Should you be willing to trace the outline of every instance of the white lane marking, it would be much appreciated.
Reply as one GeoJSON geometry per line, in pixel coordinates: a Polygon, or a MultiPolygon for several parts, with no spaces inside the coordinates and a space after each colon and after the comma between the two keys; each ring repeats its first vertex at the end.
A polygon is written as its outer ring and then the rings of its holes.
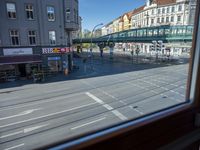
{"type": "Polygon", "coordinates": [[[36,105],[40,104],[47,103],[59,100],[62,100],[66,98],[70,98],[74,96],[77,96],[85,93],[82,92],[81,93],[77,93],[72,95],[67,95],[61,96],[57,95],[60,97],[48,98],[47,99],[45,98],[47,100],[37,101],[31,102],[28,104],[20,104],[20,106],[9,106],[9,108],[1,109],[0,111],[3,111],[12,109],[21,108],[29,106],[36,105]]]}
{"type": "Polygon", "coordinates": [[[122,120],[124,121],[129,119],[117,110],[113,110],[112,113],[114,114],[122,120]]]}
{"type": "Polygon", "coordinates": [[[104,104],[105,104],[103,101],[95,96],[88,92],[86,92],[86,96],[87,95],[98,103],[103,105],[104,104]]]}
{"type": "Polygon", "coordinates": [[[16,145],[15,146],[4,149],[5,150],[9,150],[20,147],[25,145],[23,142],[22,144],[16,145]]]}
{"type": "Polygon", "coordinates": [[[106,104],[102,105],[107,109],[109,110],[113,110],[113,109],[110,105],[106,104]]]}
{"type": "Polygon", "coordinates": [[[105,102],[100,99],[92,94],[88,92],[86,92],[86,96],[87,95],[94,100],[100,104],[107,109],[110,110],[113,110],[114,111],[111,111],[112,113],[122,120],[127,120],[128,118],[118,111],[116,110],[114,110],[112,109],[115,109],[110,106],[111,105],[105,104],[105,102]]]}
{"type": "Polygon", "coordinates": [[[38,126],[37,126],[24,129],[23,132],[26,133],[31,132],[40,128],[42,128],[49,125],[50,124],[46,124],[38,126]]]}
{"type": "Polygon", "coordinates": [[[74,110],[88,106],[95,104],[97,103],[95,102],[93,103],[91,103],[76,107],[66,110],[58,112],[53,113],[46,115],[45,115],[38,117],[25,120],[17,122],[12,123],[5,125],[0,126],[0,128],[4,128],[10,126],[23,123],[26,122],[27,122],[39,119],[51,116],[56,115],[62,113],[63,113],[74,110]]]}
{"type": "Polygon", "coordinates": [[[6,138],[12,136],[23,133],[27,134],[25,133],[31,132],[38,129],[49,125],[50,124],[44,124],[46,125],[42,125],[33,127],[27,128],[21,131],[16,132],[5,135],[1,136],[0,139],[6,138]]]}
{"type": "Polygon", "coordinates": [[[73,130],[86,126],[100,121],[106,119],[106,117],[104,117],[99,119],[83,124],[75,127],[70,128],[72,129],[70,130],[73,130]]]}
{"type": "Polygon", "coordinates": [[[12,133],[5,135],[1,136],[0,139],[6,138],[12,136],[23,133],[23,131],[19,131],[17,132],[12,133]]]}
{"type": "Polygon", "coordinates": [[[4,120],[13,118],[22,116],[30,114],[34,112],[35,111],[40,110],[43,108],[39,108],[37,109],[33,109],[24,111],[18,114],[11,116],[0,118],[0,120],[4,120]]]}

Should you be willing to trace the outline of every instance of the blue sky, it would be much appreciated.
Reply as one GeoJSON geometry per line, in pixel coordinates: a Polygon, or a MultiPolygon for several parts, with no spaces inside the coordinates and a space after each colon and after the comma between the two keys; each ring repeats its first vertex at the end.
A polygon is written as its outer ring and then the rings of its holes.
{"type": "Polygon", "coordinates": [[[106,24],[118,17],[124,13],[134,9],[140,6],[144,5],[146,0],[79,0],[79,14],[82,18],[82,25],[83,29],[87,29],[92,30],[93,27],[97,24],[102,23],[106,24]]]}

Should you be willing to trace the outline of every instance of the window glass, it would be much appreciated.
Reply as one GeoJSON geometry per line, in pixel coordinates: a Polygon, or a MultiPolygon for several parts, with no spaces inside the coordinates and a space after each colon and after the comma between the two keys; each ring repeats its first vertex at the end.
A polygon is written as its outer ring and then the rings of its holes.
{"type": "Polygon", "coordinates": [[[13,19],[17,18],[16,17],[16,10],[15,3],[8,3],[6,4],[7,10],[8,18],[13,19]]]}
{"type": "Polygon", "coordinates": [[[178,7],[178,11],[182,11],[182,5],[179,5],[178,7]]]}
{"type": "Polygon", "coordinates": [[[26,16],[28,20],[33,20],[34,18],[33,10],[33,6],[29,4],[28,4],[25,6],[26,16]]]}
{"type": "Polygon", "coordinates": [[[32,45],[36,45],[36,32],[32,30],[30,31],[28,31],[29,44],[32,45]]]}
{"type": "Polygon", "coordinates": [[[174,22],[174,16],[171,16],[171,22],[174,22]]]}
{"type": "Polygon", "coordinates": [[[50,6],[49,7],[48,5],[47,10],[48,21],[55,21],[55,12],[54,7],[50,6]]]}
{"type": "Polygon", "coordinates": [[[176,7],[172,6],[172,12],[175,12],[175,8],[176,7]]]}
{"type": "Polygon", "coordinates": [[[12,46],[19,45],[19,32],[16,30],[11,30],[10,32],[11,44],[12,46]]]}
{"type": "MultiPolygon", "coordinates": [[[[81,136],[104,130],[113,126],[117,127],[130,121],[134,124],[137,119],[144,120],[151,115],[158,115],[167,111],[189,104],[191,100],[185,95],[189,92],[187,88],[189,75],[191,57],[193,41],[193,34],[196,3],[192,1],[174,0],[135,0],[123,0],[123,8],[118,2],[107,0],[105,5],[102,5],[102,0],[93,0],[89,2],[85,0],[61,0],[0,0],[2,11],[0,22],[0,150],[11,150],[48,149],[43,147],[50,144],[59,143],[64,140],[80,139],[81,136]]],[[[195,57],[200,55],[195,53],[195,57]]]]}
{"type": "Polygon", "coordinates": [[[55,45],[56,43],[56,32],[54,31],[49,31],[49,41],[51,45],[55,45]]]}

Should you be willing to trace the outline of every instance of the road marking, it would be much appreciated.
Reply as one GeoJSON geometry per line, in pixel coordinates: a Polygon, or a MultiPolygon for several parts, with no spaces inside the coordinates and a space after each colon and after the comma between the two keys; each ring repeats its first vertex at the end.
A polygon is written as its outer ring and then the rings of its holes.
{"type": "Polygon", "coordinates": [[[1,136],[0,139],[6,138],[12,136],[23,133],[25,134],[29,132],[31,132],[38,129],[49,125],[50,124],[44,124],[46,125],[42,125],[28,128],[24,129],[21,131],[16,132],[5,135],[1,136]]]}
{"type": "Polygon", "coordinates": [[[104,102],[100,99],[92,94],[88,92],[86,92],[86,96],[87,95],[98,103],[100,104],[107,109],[110,110],[112,110],[114,111],[111,111],[112,113],[122,120],[126,120],[129,119],[117,110],[114,110],[112,109],[115,109],[110,106],[110,105],[104,103],[106,102],[104,102]]]}
{"type": "Polygon", "coordinates": [[[42,128],[49,125],[50,124],[46,124],[38,126],[37,126],[24,129],[23,132],[26,133],[31,132],[40,128],[42,128]]]}
{"type": "Polygon", "coordinates": [[[117,110],[113,110],[112,113],[114,114],[122,120],[124,121],[129,119],[117,110]]]}
{"type": "Polygon", "coordinates": [[[98,103],[103,105],[105,103],[103,101],[95,96],[88,92],[86,92],[86,96],[87,95],[98,103]]]}
{"type": "Polygon", "coordinates": [[[26,122],[27,122],[39,119],[51,116],[56,115],[62,113],[63,113],[74,110],[88,106],[95,104],[97,103],[95,102],[93,103],[91,103],[76,107],[66,110],[58,112],[53,113],[46,115],[45,115],[38,117],[25,120],[17,122],[12,123],[5,125],[0,126],[0,128],[4,128],[10,126],[23,123],[26,122]]]}
{"type": "Polygon", "coordinates": [[[74,96],[77,96],[85,93],[82,92],[80,93],[78,93],[70,95],[66,95],[52,98],[45,98],[45,100],[39,101],[33,101],[29,102],[32,104],[20,104],[20,106],[9,106],[9,108],[1,109],[0,111],[3,111],[12,109],[21,108],[29,106],[36,105],[40,104],[47,103],[59,100],[63,100],[65,98],[70,98],[74,96]]]}
{"type": "Polygon", "coordinates": [[[72,129],[70,130],[73,130],[86,126],[100,121],[106,119],[106,117],[104,117],[99,119],[83,124],[75,127],[70,128],[72,129]]]}
{"type": "Polygon", "coordinates": [[[1,136],[0,139],[6,138],[11,136],[23,133],[23,131],[19,131],[17,132],[12,133],[5,135],[1,136]]]}
{"type": "Polygon", "coordinates": [[[109,110],[113,110],[113,109],[110,105],[106,104],[102,105],[107,109],[109,110]]]}
{"type": "Polygon", "coordinates": [[[34,111],[41,110],[41,108],[37,108],[39,109],[33,109],[24,111],[16,115],[6,117],[2,118],[0,118],[0,120],[4,120],[8,119],[22,116],[27,115],[34,112],[34,111]]]}
{"type": "Polygon", "coordinates": [[[10,147],[3,150],[9,150],[20,147],[26,145],[23,143],[12,147],[10,147]]]}

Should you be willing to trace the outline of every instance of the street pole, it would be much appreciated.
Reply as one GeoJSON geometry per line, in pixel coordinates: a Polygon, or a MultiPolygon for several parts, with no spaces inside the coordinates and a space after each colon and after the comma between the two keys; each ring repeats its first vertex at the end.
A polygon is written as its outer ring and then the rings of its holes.
{"type": "Polygon", "coordinates": [[[103,24],[104,23],[99,23],[101,24],[98,24],[95,26],[94,27],[91,34],[91,40],[90,47],[90,51],[91,59],[90,57],[91,61],[91,70],[93,68],[92,65],[92,43],[93,37],[93,33],[98,26],[102,26],[103,24]]]}

